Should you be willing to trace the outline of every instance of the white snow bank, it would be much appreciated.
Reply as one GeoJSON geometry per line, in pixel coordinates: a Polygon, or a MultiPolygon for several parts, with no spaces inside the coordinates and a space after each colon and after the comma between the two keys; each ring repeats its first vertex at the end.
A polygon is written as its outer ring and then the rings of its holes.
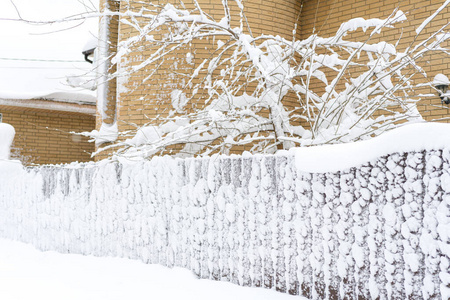
{"type": "Polygon", "coordinates": [[[450,124],[434,123],[416,123],[406,125],[390,131],[370,140],[344,144],[297,148],[291,150],[295,155],[296,166],[300,171],[315,173],[330,172],[334,172],[358,166],[382,156],[392,153],[414,151],[431,150],[446,147],[450,147],[450,124]]]}
{"type": "Polygon", "coordinates": [[[103,299],[114,300],[130,299],[135,300],[143,299],[188,300],[214,299],[219,300],[239,299],[258,300],[307,299],[302,297],[278,293],[274,291],[260,288],[246,288],[224,282],[197,279],[190,271],[179,268],[170,269],[159,265],[149,265],[133,260],[114,258],[102,258],[72,254],[61,254],[54,252],[39,252],[31,246],[21,243],[0,239],[0,299],[33,300],[37,299],[56,300],[64,299],[69,300],[103,299]]]}
{"type": "Polygon", "coordinates": [[[13,126],[9,124],[4,123],[0,123],[0,160],[8,160],[9,158],[10,152],[10,148],[14,138],[15,134],[15,130],[13,126]]]}
{"type": "Polygon", "coordinates": [[[21,162],[17,160],[9,160],[10,152],[10,148],[14,139],[15,134],[15,130],[13,126],[9,124],[5,123],[0,123],[0,176],[7,176],[10,180],[14,176],[20,174],[23,169],[21,162]]]}
{"type": "Polygon", "coordinates": [[[83,103],[96,104],[96,97],[92,94],[87,93],[65,92],[48,92],[44,91],[40,92],[10,92],[0,91],[0,99],[28,100],[29,99],[52,100],[60,102],[77,103],[83,103]]]}
{"type": "MultiPolygon", "coordinates": [[[[21,176],[24,176],[24,170],[25,170],[20,160],[4,160],[0,159],[0,180],[3,181],[9,180],[11,182],[15,182],[15,178],[16,179],[21,176]]],[[[2,299],[1,296],[0,299],[2,299]]]]}

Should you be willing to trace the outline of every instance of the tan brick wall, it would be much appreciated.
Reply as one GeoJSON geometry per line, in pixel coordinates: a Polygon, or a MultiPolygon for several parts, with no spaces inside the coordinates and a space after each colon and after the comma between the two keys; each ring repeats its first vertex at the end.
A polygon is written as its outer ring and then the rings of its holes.
{"type": "MultiPolygon", "coordinates": [[[[376,35],[372,41],[384,41],[394,44],[398,42],[398,49],[403,52],[409,45],[415,45],[450,21],[450,7],[445,8],[426,28],[417,39],[415,30],[420,24],[442,5],[444,1],[436,0],[323,0],[319,1],[313,0],[306,0],[302,11],[300,25],[302,40],[308,37],[314,32],[320,36],[327,37],[334,35],[342,23],[352,18],[361,17],[366,19],[373,18],[387,18],[395,9],[399,9],[406,13],[408,21],[396,25],[394,29],[384,29],[381,35],[376,35]]],[[[413,93],[409,92],[408,96],[420,100],[417,105],[423,117],[428,121],[437,120],[444,122],[449,122],[450,113],[447,105],[443,105],[435,90],[428,87],[417,90],[413,93]],[[420,97],[424,94],[436,94],[436,97],[420,97]]],[[[450,61],[449,56],[442,53],[433,53],[419,58],[418,62],[429,76],[426,78],[417,73],[412,79],[412,83],[424,83],[431,82],[436,74],[441,73],[450,77],[450,61]]],[[[344,38],[351,40],[362,40],[362,36],[369,36],[359,30],[344,38]]],[[[446,42],[441,45],[448,48],[450,43],[446,42]]]]}
{"type": "MultiPolygon", "coordinates": [[[[313,33],[326,37],[333,35],[342,23],[354,17],[375,18],[387,18],[397,7],[407,13],[409,21],[399,25],[395,28],[384,31],[373,39],[374,43],[383,40],[394,43],[401,37],[399,44],[402,49],[414,42],[414,28],[440,6],[442,1],[432,0],[310,0],[249,0],[244,2],[246,16],[253,34],[258,35],[262,33],[277,35],[291,39],[294,24],[299,23],[296,38],[305,39],[313,33]]],[[[156,124],[172,110],[170,94],[174,89],[185,89],[186,75],[191,73],[203,60],[211,55],[214,45],[219,37],[194,42],[175,52],[164,61],[159,61],[129,75],[122,93],[117,96],[117,118],[120,132],[125,132],[146,124],[156,124]],[[186,61],[186,53],[193,53],[194,63],[189,65],[186,61]]],[[[431,88],[427,87],[417,91],[415,95],[408,96],[422,99],[417,103],[423,116],[428,120],[448,120],[448,108],[442,105],[439,97],[422,97],[417,95],[437,93],[431,88]]],[[[417,75],[412,80],[416,83],[427,83],[438,73],[446,74],[450,62],[440,54],[420,58],[420,63],[424,63],[428,78],[417,75]]],[[[135,44],[132,52],[123,57],[121,67],[137,66],[160,47],[153,43],[142,41],[135,44]]],[[[198,0],[200,5],[206,12],[218,21],[224,16],[222,0],[198,0]]],[[[113,23],[111,30],[116,38],[115,33],[118,29],[118,37],[119,42],[134,36],[138,33],[132,26],[118,22],[119,29],[113,23]]],[[[131,10],[136,12],[142,9],[155,9],[146,1],[139,2],[127,1],[120,1],[120,12],[131,10]]],[[[433,21],[431,29],[427,28],[423,33],[429,33],[447,23],[448,7],[433,21]]],[[[233,26],[238,26],[239,11],[234,1],[230,1],[233,26]]],[[[345,37],[350,40],[360,40],[366,34],[359,30],[345,37]]],[[[181,2],[177,0],[152,1],[152,4],[162,6],[169,2],[176,5],[181,2]]],[[[187,9],[194,9],[193,1],[182,1],[187,9]]],[[[296,105],[294,99],[287,96],[284,100],[291,106],[296,105]]],[[[145,23],[146,19],[136,19],[126,18],[131,22],[137,20],[145,23]]],[[[203,105],[200,97],[193,105],[203,105]]],[[[352,72],[359,72],[363,70],[352,69],[352,72]]],[[[318,89],[324,87],[317,84],[318,89]]],[[[243,151],[242,147],[237,151],[243,151]]]]}
{"type": "MultiPolygon", "coordinates": [[[[215,38],[206,38],[188,45],[166,58],[165,62],[159,61],[130,75],[124,87],[124,92],[118,95],[117,108],[117,117],[120,132],[136,129],[139,126],[150,123],[157,124],[159,119],[167,116],[173,108],[171,102],[171,93],[175,88],[189,92],[185,89],[186,75],[191,73],[204,59],[209,57],[216,48],[216,42],[220,37],[215,38]],[[187,64],[186,59],[186,53],[192,53],[194,57],[194,64],[187,64]]],[[[259,35],[263,33],[282,36],[291,39],[294,25],[298,20],[300,9],[301,1],[297,0],[284,1],[280,0],[253,0],[245,2],[245,13],[253,35],[259,35]]],[[[134,45],[134,51],[123,57],[121,64],[123,68],[139,65],[160,47],[145,40],[134,45]]],[[[198,1],[204,12],[210,15],[218,21],[225,16],[221,0],[201,0],[198,1]]],[[[121,1],[120,11],[124,12],[130,9],[137,12],[144,8],[153,9],[152,5],[139,2],[133,2],[121,1]]],[[[124,23],[120,23],[119,34],[119,42],[134,36],[138,33],[134,28],[124,23]]],[[[229,1],[233,26],[239,26],[239,9],[234,1],[229,1]]],[[[159,0],[151,3],[158,5],[164,5],[169,2],[178,5],[180,1],[159,0]]],[[[182,1],[187,9],[194,9],[193,1],[182,1]]],[[[193,106],[202,105],[201,98],[192,102],[193,106]]],[[[149,21],[142,19],[142,25],[149,21]]],[[[127,18],[127,21],[134,22],[132,18],[127,18]]],[[[246,23],[243,29],[248,32],[246,23]]],[[[114,33],[114,25],[110,28],[114,33]]]]}
{"type": "Polygon", "coordinates": [[[0,111],[3,115],[3,122],[10,124],[15,128],[16,133],[12,147],[12,158],[21,160],[25,165],[36,164],[53,164],[68,163],[76,161],[83,162],[92,160],[90,156],[94,149],[94,144],[88,142],[88,138],[70,134],[71,131],[77,132],[90,131],[95,128],[95,117],[83,114],[64,114],[40,110],[34,110],[18,108],[2,107],[0,111]]]}
{"type": "MultiPolygon", "coordinates": [[[[186,74],[190,74],[204,59],[210,57],[216,46],[215,42],[221,38],[217,37],[215,39],[209,38],[191,44],[176,52],[163,62],[158,62],[130,75],[125,86],[126,91],[119,95],[118,110],[119,127],[120,131],[134,129],[139,126],[165,116],[172,109],[170,94],[175,89],[184,89],[186,74]],[[195,61],[192,65],[186,63],[186,56],[188,52],[193,54],[195,61]],[[153,77],[148,76],[154,71],[153,77]]],[[[262,33],[277,35],[292,39],[292,32],[300,12],[300,1],[296,0],[283,1],[279,0],[253,0],[245,2],[245,13],[253,34],[258,35],[262,33]]],[[[133,52],[123,58],[122,64],[126,66],[137,66],[158,49],[158,45],[143,42],[136,45],[133,52]]],[[[200,0],[199,3],[203,10],[218,21],[224,16],[222,0],[200,0]]],[[[125,40],[137,34],[136,29],[121,22],[119,40],[125,40]]],[[[229,1],[231,9],[232,21],[233,26],[239,26],[239,10],[233,1],[229,1]]],[[[139,3],[129,5],[122,1],[121,12],[131,9],[137,11],[146,6],[139,3]]],[[[194,5],[192,1],[184,1],[186,8],[193,9],[194,5]]],[[[162,6],[168,2],[175,3],[179,1],[162,1],[151,1],[162,6]]],[[[148,4],[147,8],[152,8],[148,4]]]]}

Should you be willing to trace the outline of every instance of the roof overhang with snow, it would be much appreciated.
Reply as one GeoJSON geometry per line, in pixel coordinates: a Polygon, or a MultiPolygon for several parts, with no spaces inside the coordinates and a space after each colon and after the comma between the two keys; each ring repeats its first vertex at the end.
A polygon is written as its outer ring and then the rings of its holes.
{"type": "Polygon", "coordinates": [[[0,109],[11,111],[26,111],[37,110],[47,112],[69,114],[85,114],[95,116],[96,112],[96,97],[90,94],[70,92],[30,93],[16,93],[0,92],[0,109]]]}
{"type": "Polygon", "coordinates": [[[43,99],[0,99],[0,110],[15,111],[37,111],[50,113],[67,114],[75,114],[90,115],[95,116],[96,112],[96,107],[95,103],[81,103],[64,102],[55,100],[43,99]]]}

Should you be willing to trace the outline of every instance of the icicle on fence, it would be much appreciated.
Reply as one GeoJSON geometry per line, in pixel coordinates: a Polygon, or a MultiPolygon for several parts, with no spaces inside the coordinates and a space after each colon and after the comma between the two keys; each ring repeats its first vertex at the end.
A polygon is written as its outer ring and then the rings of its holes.
{"type": "Polygon", "coordinates": [[[126,257],[169,266],[180,266],[191,270],[201,278],[230,281],[237,284],[275,289],[281,292],[304,295],[313,299],[446,299],[450,294],[450,150],[394,154],[374,160],[360,167],[333,173],[316,174],[302,173],[296,169],[293,155],[228,157],[218,157],[182,160],[164,157],[132,164],[91,164],[66,167],[38,167],[3,177],[0,183],[0,236],[31,243],[43,250],[97,255],[126,257]]]}

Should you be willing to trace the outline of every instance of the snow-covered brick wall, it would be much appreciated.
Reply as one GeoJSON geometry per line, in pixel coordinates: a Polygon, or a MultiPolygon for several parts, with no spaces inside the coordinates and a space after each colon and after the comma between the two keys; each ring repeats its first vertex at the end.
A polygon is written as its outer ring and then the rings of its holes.
{"type": "Polygon", "coordinates": [[[294,294],[302,294],[313,299],[448,299],[450,295],[450,146],[442,148],[396,152],[371,159],[358,166],[331,172],[318,173],[306,172],[301,169],[299,153],[289,152],[274,156],[250,155],[226,157],[215,157],[183,160],[167,157],[156,157],[150,161],[97,163],[63,166],[46,166],[5,172],[0,169],[0,236],[33,244],[41,249],[104,256],[126,257],[168,266],[180,266],[194,271],[199,277],[229,281],[240,285],[270,288],[294,294]]]}

